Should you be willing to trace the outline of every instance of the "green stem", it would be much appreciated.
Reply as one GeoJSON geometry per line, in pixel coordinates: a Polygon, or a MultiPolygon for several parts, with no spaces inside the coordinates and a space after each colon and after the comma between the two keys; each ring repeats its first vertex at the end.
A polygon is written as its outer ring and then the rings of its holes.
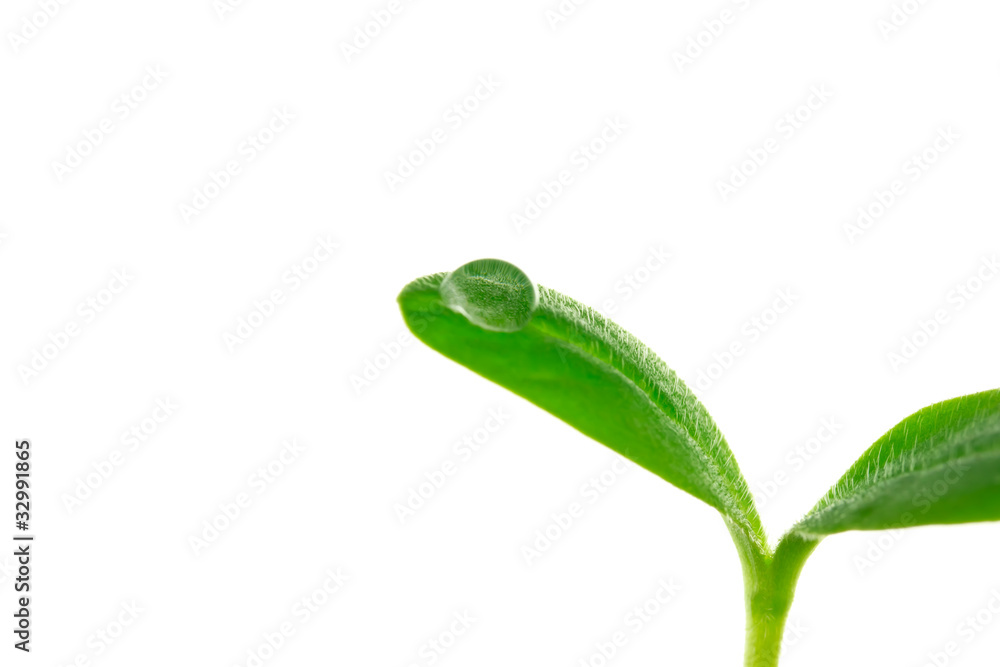
{"type": "Polygon", "coordinates": [[[781,541],[773,554],[767,548],[757,544],[735,524],[729,524],[730,531],[736,543],[743,568],[747,619],[744,667],[777,667],[784,628],[792,602],[797,581],[806,560],[819,543],[819,539],[811,539],[788,533],[781,541]]]}

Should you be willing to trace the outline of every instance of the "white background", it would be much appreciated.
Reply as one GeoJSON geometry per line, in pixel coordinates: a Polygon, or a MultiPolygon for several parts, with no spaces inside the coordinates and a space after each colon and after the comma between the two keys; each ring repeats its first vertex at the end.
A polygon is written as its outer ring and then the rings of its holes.
{"type": "MultiPolygon", "coordinates": [[[[49,19],[32,0],[12,0],[3,6],[0,238],[0,411],[7,448],[17,436],[33,439],[34,650],[29,657],[11,649],[12,558],[2,557],[4,664],[241,665],[287,620],[295,631],[266,665],[579,665],[617,630],[630,639],[609,665],[740,665],[744,622],[739,564],[722,523],[711,509],[640,469],[624,474],[592,505],[581,488],[613,463],[612,454],[550,416],[416,343],[397,349],[391,344],[403,330],[394,297],[407,281],[489,255],[511,260],[536,280],[595,307],[615,299],[615,319],[646,342],[691,385],[733,341],[746,349],[700,396],[721,426],[755,491],[784,472],[761,511],[773,540],[810,507],[868,445],[898,420],[931,402],[1000,386],[997,334],[1000,280],[985,281],[970,301],[954,296],[1000,248],[996,191],[1000,106],[996,2],[925,3],[888,33],[892,2],[588,2],[553,27],[546,14],[557,2],[404,1],[388,25],[350,60],[343,49],[389,1],[323,3],[250,0],[227,12],[205,0],[153,4],[104,0],[60,4],[49,19]],[[449,459],[459,470],[404,524],[393,507],[449,459]],[[574,501],[586,507],[583,516],[529,566],[522,549],[574,501]],[[853,244],[844,228],[896,178],[906,190],[853,244]],[[682,589],[638,634],[624,616],[655,593],[663,577],[682,589]],[[468,462],[452,449],[499,407],[510,418],[468,462]],[[351,579],[305,622],[292,608],[339,568],[351,579]],[[770,138],[778,148],[725,202],[717,186],[770,138]],[[197,555],[190,540],[243,492],[252,502],[197,555]],[[292,438],[304,449],[259,496],[251,478],[292,438]],[[512,221],[564,169],[573,183],[520,231],[512,221]],[[385,178],[438,128],[446,140],[393,190],[385,178]],[[224,339],[276,288],[285,300],[238,346],[224,339]],[[938,308],[948,321],[902,366],[889,360],[938,308]],[[241,170],[197,215],[181,213],[231,159],[241,170]],[[425,648],[463,611],[477,620],[432,664],[425,648]],[[794,305],[753,341],[743,326],[766,313],[780,290],[791,290],[794,305]],[[786,459],[830,418],[842,425],[801,468],[786,459]],[[958,136],[915,181],[906,170],[944,128],[958,136]],[[121,434],[151,422],[158,398],[180,406],[132,451],[121,434]],[[252,160],[243,142],[267,127],[276,108],[295,116],[252,160]],[[580,153],[611,119],[624,127],[583,172],[580,153]],[[108,649],[96,637],[133,601],[143,610],[108,649]],[[448,110],[476,92],[480,76],[499,84],[458,124],[448,110]],[[311,264],[318,237],[339,244],[333,257],[311,264]],[[316,270],[297,288],[282,276],[303,264],[316,270]],[[699,37],[706,46],[681,68],[675,57],[699,37]],[[112,129],[92,151],[86,142],[104,118],[112,129]],[[119,293],[101,292],[123,268],[130,279],[119,293]],[[665,266],[647,271],[651,248],[671,254],[665,266]],[[118,464],[107,479],[91,476],[118,450],[118,464]],[[98,488],[68,508],[89,475],[98,488]],[[825,88],[832,96],[808,110],[811,90],[825,88]],[[74,169],[61,170],[71,150],[88,153],[74,169]],[[781,122],[797,110],[803,120],[791,134],[781,122]],[[87,299],[105,299],[104,311],[89,318],[87,299]]],[[[1000,533],[996,524],[832,536],[807,563],[791,615],[802,635],[783,665],[922,665],[954,639],[961,650],[947,664],[992,665],[1000,648],[1000,616],[966,641],[958,626],[1000,591],[1000,533]]],[[[12,520],[12,453],[2,476],[4,521],[12,520]]]]}

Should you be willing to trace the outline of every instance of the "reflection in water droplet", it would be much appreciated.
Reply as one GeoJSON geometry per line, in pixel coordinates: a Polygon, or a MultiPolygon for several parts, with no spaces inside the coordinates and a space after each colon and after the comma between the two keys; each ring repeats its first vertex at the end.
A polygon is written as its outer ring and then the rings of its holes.
{"type": "Polygon", "coordinates": [[[494,259],[483,259],[468,263],[450,273],[441,284],[440,291],[444,304],[449,308],[464,315],[474,324],[488,330],[512,332],[520,329],[530,320],[538,302],[538,294],[535,286],[523,271],[510,263],[494,259]]]}

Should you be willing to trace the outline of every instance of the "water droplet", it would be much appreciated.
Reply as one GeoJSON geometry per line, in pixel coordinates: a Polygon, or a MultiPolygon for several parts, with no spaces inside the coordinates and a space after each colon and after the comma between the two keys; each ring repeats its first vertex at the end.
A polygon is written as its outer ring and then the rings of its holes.
{"type": "Polygon", "coordinates": [[[449,308],[464,315],[474,324],[488,330],[511,332],[521,329],[531,318],[538,302],[537,288],[522,270],[507,262],[494,259],[483,259],[468,263],[450,273],[441,284],[440,291],[444,304],[449,308]]]}

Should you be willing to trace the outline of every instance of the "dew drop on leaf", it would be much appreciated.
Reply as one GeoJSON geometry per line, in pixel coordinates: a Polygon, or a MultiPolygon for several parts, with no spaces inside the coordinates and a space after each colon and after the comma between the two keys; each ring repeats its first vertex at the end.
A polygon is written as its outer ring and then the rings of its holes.
{"type": "Polygon", "coordinates": [[[538,292],[535,286],[523,271],[508,262],[494,259],[481,259],[466,264],[452,272],[444,279],[440,287],[441,298],[447,307],[462,314],[472,323],[487,330],[510,332],[519,330],[530,320],[538,302],[538,292]]]}

